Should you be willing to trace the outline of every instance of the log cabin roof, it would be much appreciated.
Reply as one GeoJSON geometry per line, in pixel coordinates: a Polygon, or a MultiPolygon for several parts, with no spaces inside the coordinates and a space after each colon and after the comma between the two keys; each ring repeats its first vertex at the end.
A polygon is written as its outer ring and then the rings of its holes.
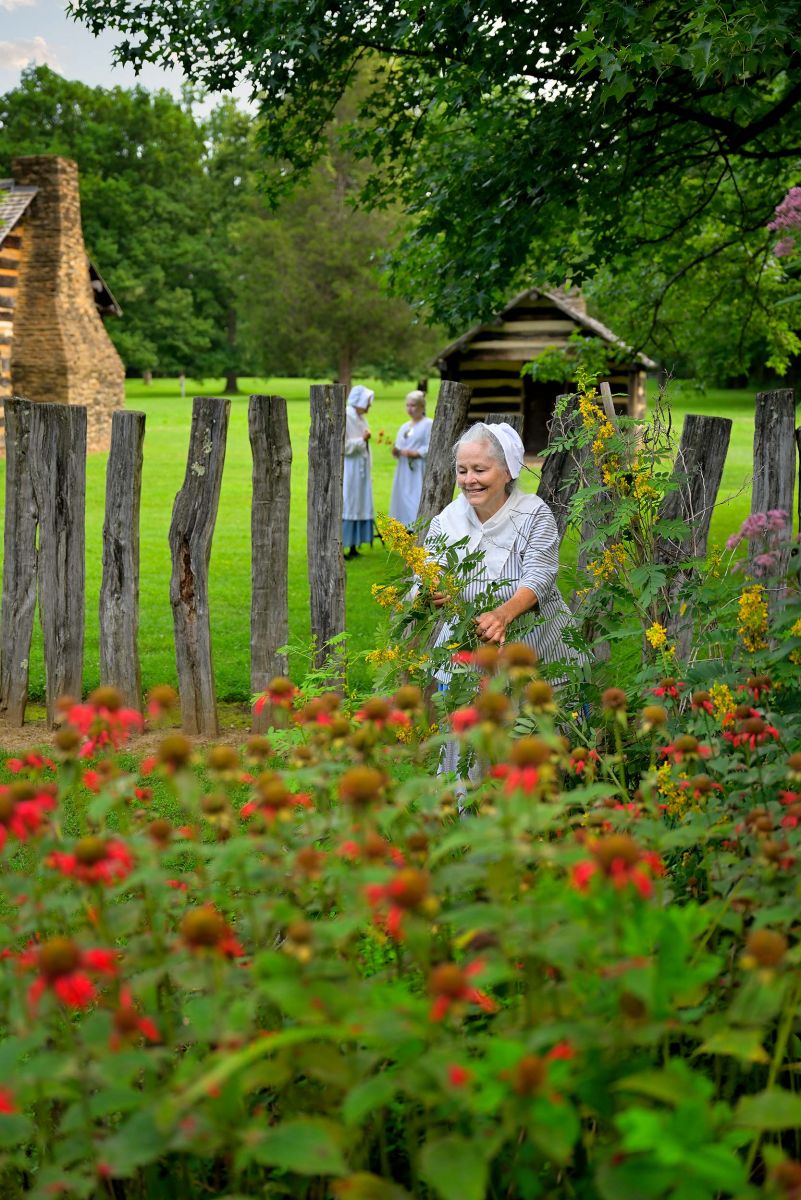
{"type": "MultiPolygon", "coordinates": [[[[618,349],[630,353],[632,357],[632,362],[646,369],[656,369],[657,364],[643,353],[633,353],[628,345],[597,319],[589,316],[574,302],[568,297],[561,293],[532,288],[519,293],[490,321],[477,324],[452,342],[436,356],[435,363],[446,360],[455,353],[463,350],[481,333],[492,334],[493,328],[502,324],[512,311],[526,302],[544,298],[577,324],[618,349]]],[[[521,357],[532,357],[525,353],[525,347],[521,345],[521,357]]]]}
{"type": "MultiPolygon", "coordinates": [[[[13,179],[0,179],[0,246],[25,213],[39,189],[35,187],[18,185],[13,179]]],[[[87,257],[88,268],[96,306],[101,316],[113,315],[122,316],[122,310],[99,271],[87,257]]]]}
{"type": "Polygon", "coordinates": [[[0,245],[18,222],[39,190],[35,187],[24,187],[16,185],[12,179],[0,179],[0,245]]]}

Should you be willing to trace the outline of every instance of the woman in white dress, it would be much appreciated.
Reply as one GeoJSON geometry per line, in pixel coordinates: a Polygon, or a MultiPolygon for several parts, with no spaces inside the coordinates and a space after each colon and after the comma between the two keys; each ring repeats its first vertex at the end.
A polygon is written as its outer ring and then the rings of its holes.
{"type": "Polygon", "coordinates": [[[342,539],[346,560],[359,556],[358,547],[363,544],[371,544],[373,539],[374,517],[369,444],[371,435],[365,416],[374,399],[374,392],[360,384],[352,388],[347,399],[343,479],[343,534],[342,539]]]}
{"type": "Polygon", "coordinates": [[[405,398],[405,405],[409,420],[400,427],[392,452],[394,457],[398,460],[392,487],[389,515],[408,528],[413,525],[417,517],[421,496],[423,479],[431,435],[432,419],[425,416],[425,394],[421,391],[410,391],[405,398]]]}

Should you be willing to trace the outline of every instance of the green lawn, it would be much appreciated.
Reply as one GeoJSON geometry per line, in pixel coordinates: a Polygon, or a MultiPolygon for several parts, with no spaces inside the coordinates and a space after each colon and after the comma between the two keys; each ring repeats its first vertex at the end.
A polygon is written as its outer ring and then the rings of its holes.
{"type": "MultiPolygon", "coordinates": [[[[246,700],[249,694],[250,513],[251,467],[247,425],[248,392],[276,392],[287,397],[290,430],[294,451],[289,574],[290,639],[295,647],[290,662],[292,674],[299,679],[306,669],[302,649],[310,637],[305,536],[309,381],[296,379],[242,380],[243,395],[232,397],[227,453],[212,560],[210,584],[213,640],[218,697],[222,700],[246,700]]],[[[169,588],[170,559],[167,538],[173,500],[183,481],[193,394],[219,395],[220,380],[190,384],[182,402],[177,381],[160,380],[147,387],[135,380],[127,383],[128,406],[147,413],[144,459],[141,532],[140,645],[144,686],[175,679],[169,588]]],[[[702,395],[675,388],[674,417],[678,428],[686,411],[730,416],[735,423],[721,494],[731,498],[714,518],[713,540],[723,540],[748,513],[753,426],[753,393],[749,391],[709,391],[702,395]]],[[[88,689],[98,681],[98,634],[97,607],[100,583],[106,455],[89,457],[87,485],[87,604],[85,682],[88,689]]],[[[367,380],[377,393],[371,413],[374,491],[377,511],[387,511],[394,466],[390,450],[398,426],[406,418],[402,399],[412,383],[383,384],[367,380]]],[[[347,622],[353,651],[365,650],[373,644],[379,611],[370,597],[370,585],[383,577],[387,557],[377,541],[373,550],[347,566],[347,622]]],[[[31,695],[43,696],[44,685],[41,647],[38,635],[31,656],[31,695]]],[[[526,490],[536,489],[536,475],[526,475],[526,490]]]]}

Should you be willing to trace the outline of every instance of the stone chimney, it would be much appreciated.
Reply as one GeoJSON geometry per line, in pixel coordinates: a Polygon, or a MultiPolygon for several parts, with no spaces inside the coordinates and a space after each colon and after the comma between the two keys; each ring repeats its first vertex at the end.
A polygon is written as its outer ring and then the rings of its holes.
{"type": "Polygon", "coordinates": [[[90,451],[109,448],[112,412],[124,405],[124,368],[97,312],[82,233],[77,164],[53,155],[16,158],[11,165],[15,183],[40,189],[25,214],[14,324],[11,362],[12,390],[31,401],[87,405],[88,414],[88,444],[90,451]]]}

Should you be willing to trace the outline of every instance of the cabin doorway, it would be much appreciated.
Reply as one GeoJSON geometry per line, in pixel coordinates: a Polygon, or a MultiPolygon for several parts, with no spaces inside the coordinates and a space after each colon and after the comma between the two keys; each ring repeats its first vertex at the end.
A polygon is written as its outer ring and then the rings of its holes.
{"type": "Polygon", "coordinates": [[[537,456],[546,448],[548,440],[548,425],[553,416],[557,396],[564,391],[564,385],[556,382],[540,382],[525,374],[523,378],[524,408],[523,439],[526,455],[537,456]]]}

